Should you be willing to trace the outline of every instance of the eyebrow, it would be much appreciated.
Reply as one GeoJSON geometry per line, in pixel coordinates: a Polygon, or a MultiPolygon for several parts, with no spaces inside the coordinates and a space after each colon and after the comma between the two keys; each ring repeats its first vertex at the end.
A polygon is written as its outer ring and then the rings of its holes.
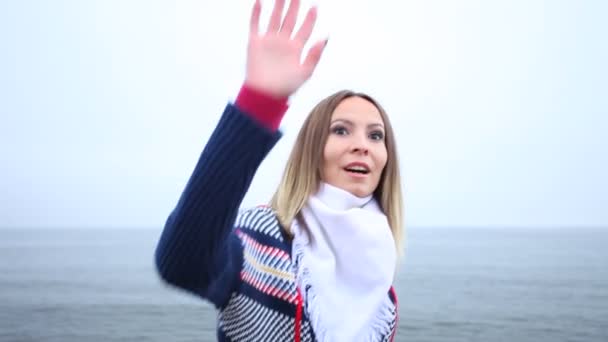
{"type": "MultiPolygon", "coordinates": [[[[352,126],[356,125],[353,122],[347,119],[336,119],[332,121],[331,124],[333,124],[337,122],[342,122],[348,125],[352,126]]],[[[379,123],[374,123],[366,125],[368,128],[377,127],[384,128],[383,124],[379,123]]]]}

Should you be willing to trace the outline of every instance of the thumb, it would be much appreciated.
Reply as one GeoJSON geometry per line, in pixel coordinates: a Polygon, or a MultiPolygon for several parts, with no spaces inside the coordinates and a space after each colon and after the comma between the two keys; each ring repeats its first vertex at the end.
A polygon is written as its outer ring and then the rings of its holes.
{"type": "Polygon", "coordinates": [[[328,42],[328,38],[320,41],[316,43],[310,48],[306,57],[302,65],[304,73],[307,78],[311,76],[319,62],[321,58],[323,52],[328,42]]]}

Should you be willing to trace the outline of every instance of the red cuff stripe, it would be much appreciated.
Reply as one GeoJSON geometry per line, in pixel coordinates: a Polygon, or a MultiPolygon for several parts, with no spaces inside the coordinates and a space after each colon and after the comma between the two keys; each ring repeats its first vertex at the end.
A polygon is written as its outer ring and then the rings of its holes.
{"type": "Polygon", "coordinates": [[[281,121],[288,108],[288,98],[275,98],[264,92],[255,89],[245,84],[243,84],[235,102],[236,107],[243,111],[263,125],[273,131],[278,130],[281,121]]]}

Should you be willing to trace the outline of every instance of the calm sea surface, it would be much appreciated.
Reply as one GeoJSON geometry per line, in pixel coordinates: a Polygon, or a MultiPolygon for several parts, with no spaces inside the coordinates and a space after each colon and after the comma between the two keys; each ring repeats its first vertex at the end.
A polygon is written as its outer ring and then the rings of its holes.
{"type": "MultiPolygon", "coordinates": [[[[410,230],[408,249],[396,285],[400,303],[400,320],[397,341],[608,341],[608,229],[504,229],[426,228],[410,230]]],[[[153,263],[153,252],[161,230],[63,230],[0,230],[0,341],[215,341],[216,314],[210,305],[194,297],[167,287],[158,280],[153,263]]]]}

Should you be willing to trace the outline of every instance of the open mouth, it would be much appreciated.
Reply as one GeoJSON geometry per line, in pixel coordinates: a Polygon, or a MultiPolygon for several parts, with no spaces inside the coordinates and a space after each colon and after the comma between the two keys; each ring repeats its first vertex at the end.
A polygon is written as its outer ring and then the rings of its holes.
{"type": "Polygon", "coordinates": [[[345,170],[345,171],[356,174],[364,175],[369,174],[370,170],[366,168],[361,166],[354,166],[350,167],[346,167],[345,170]]]}

